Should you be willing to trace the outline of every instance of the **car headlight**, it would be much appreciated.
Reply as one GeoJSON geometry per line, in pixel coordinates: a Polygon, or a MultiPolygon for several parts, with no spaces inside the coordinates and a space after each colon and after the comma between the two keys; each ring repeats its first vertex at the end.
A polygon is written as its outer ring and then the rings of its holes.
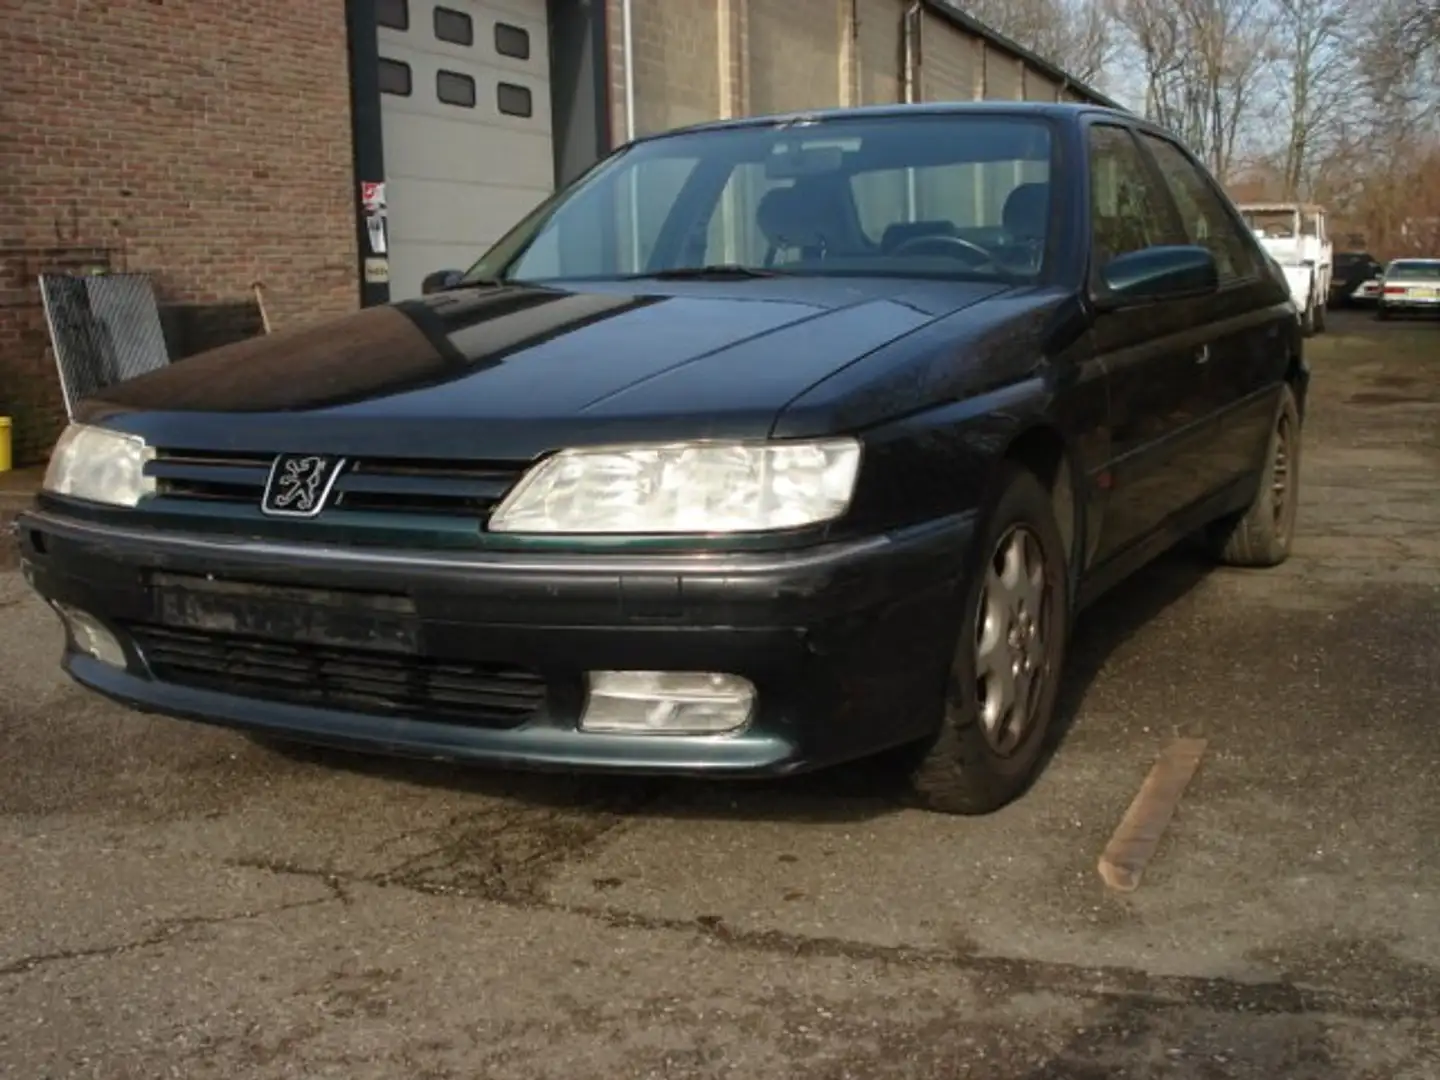
{"type": "Polygon", "coordinates": [[[753,532],[811,526],[841,516],[850,504],[861,456],[860,442],[850,437],[806,442],[661,444],[565,450],[536,465],[504,500],[489,522],[491,532],[554,534],[694,534],[753,532]]]}
{"type": "Polygon", "coordinates": [[[154,458],[154,451],[142,438],[83,424],[71,424],[61,435],[52,453],[43,484],[44,491],[90,501],[124,507],[134,507],[141,498],[154,492],[155,480],[144,473],[145,464],[154,458]]]}

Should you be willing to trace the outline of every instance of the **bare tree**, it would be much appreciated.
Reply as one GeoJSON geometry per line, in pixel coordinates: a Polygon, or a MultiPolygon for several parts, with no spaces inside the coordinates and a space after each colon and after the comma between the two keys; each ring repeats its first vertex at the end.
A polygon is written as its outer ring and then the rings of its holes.
{"type": "Polygon", "coordinates": [[[1348,36],[1354,29],[1356,7],[1350,0],[1278,0],[1276,36],[1283,51],[1286,84],[1283,96],[1288,132],[1282,167],[1282,181],[1286,198],[1298,198],[1309,184],[1310,169],[1317,154],[1341,132],[1343,109],[1353,90],[1354,60],[1348,36]]]}
{"type": "Polygon", "coordinates": [[[1085,82],[1097,82],[1116,53],[1106,0],[978,0],[964,5],[969,13],[1017,43],[1085,82]]]}
{"type": "Polygon", "coordinates": [[[1114,18],[1139,62],[1145,85],[1145,113],[1187,140],[1222,180],[1229,174],[1246,121],[1252,112],[1258,72],[1278,55],[1274,40],[1275,10],[1267,0],[1111,0],[1114,18]]]}

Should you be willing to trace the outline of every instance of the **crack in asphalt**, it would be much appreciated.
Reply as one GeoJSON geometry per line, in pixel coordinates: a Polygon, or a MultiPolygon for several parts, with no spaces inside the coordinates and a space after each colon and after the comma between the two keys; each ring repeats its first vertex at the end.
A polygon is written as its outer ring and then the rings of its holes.
{"type": "Polygon", "coordinates": [[[979,993],[996,998],[1046,991],[1139,1010],[1158,1011],[1198,1007],[1219,1013],[1257,1015],[1319,1015],[1369,1021],[1429,1020],[1440,1013],[1440,987],[1425,985],[1415,993],[1383,998],[1301,985],[1289,980],[1247,981],[1226,977],[1157,975],[1124,966],[1098,966],[978,954],[970,951],[864,942],[843,938],[802,935],[780,930],[755,930],[733,927],[717,916],[669,917],[646,915],[610,906],[561,903],[545,900],[533,894],[471,892],[451,885],[401,880],[388,870],[366,875],[343,875],[286,862],[246,859],[227,861],[227,865],[323,880],[334,889],[342,884],[399,889],[427,896],[479,899],[518,911],[537,911],[589,919],[612,929],[695,934],[717,947],[767,955],[846,960],[909,968],[948,968],[975,976],[979,993]]]}
{"type": "MultiPolygon", "coordinates": [[[[11,977],[27,974],[47,965],[77,960],[104,959],[166,944],[184,932],[198,927],[215,926],[267,917],[298,909],[337,902],[347,902],[349,897],[332,888],[332,895],[285,903],[265,908],[222,916],[184,916],[164,921],[148,935],[131,940],[86,948],[65,949],[30,955],[0,966],[0,977],[11,977]]],[[[308,871],[299,875],[311,879],[322,879],[320,875],[308,871]]]]}

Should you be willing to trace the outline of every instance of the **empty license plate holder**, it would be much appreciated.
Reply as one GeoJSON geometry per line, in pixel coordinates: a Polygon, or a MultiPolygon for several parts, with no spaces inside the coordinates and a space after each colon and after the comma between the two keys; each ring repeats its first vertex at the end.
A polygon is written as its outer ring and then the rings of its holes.
{"type": "Polygon", "coordinates": [[[212,580],[197,576],[156,573],[150,579],[156,622],[169,628],[323,647],[409,654],[420,652],[420,627],[413,600],[403,596],[212,580]]]}

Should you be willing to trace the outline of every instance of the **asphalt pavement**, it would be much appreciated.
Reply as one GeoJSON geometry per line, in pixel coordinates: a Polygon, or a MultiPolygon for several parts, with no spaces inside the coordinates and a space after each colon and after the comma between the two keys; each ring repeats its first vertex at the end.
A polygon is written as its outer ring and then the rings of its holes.
{"type": "Polygon", "coordinates": [[[0,571],[0,1074],[6,1077],[203,1078],[838,1078],[1430,1080],[1440,1069],[1440,324],[1382,324],[1348,313],[1309,346],[1315,382],[1303,458],[1300,533],[1293,560],[1274,572],[1216,571],[1188,551],[1166,557],[1090,611],[1081,622],[1067,680],[1068,733],[1043,778],[1024,800],[987,819],[948,819],[909,809],[861,769],[760,786],[584,779],[490,773],[317,752],[278,753],[217,729],[130,714],[71,685],[58,674],[59,626],[13,571],[0,571]],[[1208,738],[1206,756],[1137,892],[1108,893],[1095,861],[1158,753],[1177,734],[1208,738]]]}

